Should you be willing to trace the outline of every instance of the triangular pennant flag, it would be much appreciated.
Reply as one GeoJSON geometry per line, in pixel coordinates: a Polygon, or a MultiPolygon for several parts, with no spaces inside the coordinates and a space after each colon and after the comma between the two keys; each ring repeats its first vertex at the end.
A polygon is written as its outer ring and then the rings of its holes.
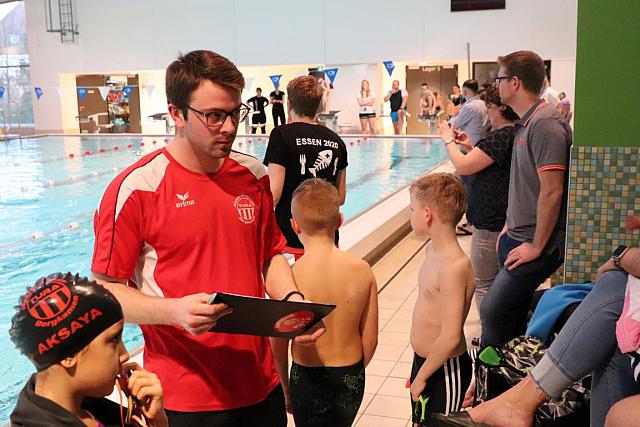
{"type": "Polygon", "coordinates": [[[244,77],[245,85],[245,90],[250,91],[254,80],[254,77],[244,77]]]}
{"type": "Polygon", "coordinates": [[[389,76],[391,76],[393,71],[395,68],[393,61],[383,61],[383,63],[389,74],[389,76]]]}
{"type": "Polygon", "coordinates": [[[77,90],[79,100],[84,100],[86,97],[88,93],[88,92],[87,88],[83,87],[78,87],[77,90]]]}
{"type": "Polygon", "coordinates": [[[333,85],[335,79],[338,71],[338,68],[332,68],[330,69],[326,69],[324,70],[329,79],[331,84],[333,85]]]}
{"type": "Polygon", "coordinates": [[[131,86],[124,86],[123,88],[123,92],[128,96],[126,97],[130,97],[132,93],[133,89],[133,87],[131,86]]]}
{"type": "Polygon", "coordinates": [[[37,100],[39,100],[43,95],[43,89],[40,87],[34,87],[34,92],[36,96],[37,100]]]}
{"type": "Polygon", "coordinates": [[[106,101],[111,88],[108,86],[99,86],[98,88],[102,99],[106,101]]]}
{"type": "Polygon", "coordinates": [[[5,87],[4,86],[0,86],[0,99],[2,99],[4,95],[5,91],[5,87]]]}
{"type": "Polygon", "coordinates": [[[147,84],[143,86],[146,90],[148,96],[151,98],[156,86],[155,84],[147,84]]]}
{"type": "Polygon", "coordinates": [[[64,94],[64,89],[62,87],[58,86],[56,86],[55,89],[58,94],[59,98],[62,99],[64,94]]]}
{"type": "Polygon", "coordinates": [[[271,75],[273,76],[269,76],[269,77],[274,85],[275,88],[277,88],[279,87],[279,83],[282,76],[283,75],[271,75]]]}
{"type": "Polygon", "coordinates": [[[355,74],[359,76],[360,77],[364,77],[366,74],[368,68],[368,64],[354,64],[356,65],[352,65],[352,69],[354,70],[355,74]]]}

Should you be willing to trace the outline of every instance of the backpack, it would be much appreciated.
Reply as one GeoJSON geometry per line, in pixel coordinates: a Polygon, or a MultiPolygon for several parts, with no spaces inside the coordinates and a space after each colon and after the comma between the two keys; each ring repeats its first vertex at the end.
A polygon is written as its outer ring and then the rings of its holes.
{"type": "MultiPolygon", "coordinates": [[[[486,346],[479,351],[476,361],[476,399],[479,403],[495,397],[513,386],[526,376],[542,357],[548,348],[542,341],[535,337],[525,336],[519,336],[500,346],[486,346]]],[[[589,426],[590,376],[571,385],[557,400],[552,399],[542,404],[535,414],[536,425],[543,426],[589,426]]]]}

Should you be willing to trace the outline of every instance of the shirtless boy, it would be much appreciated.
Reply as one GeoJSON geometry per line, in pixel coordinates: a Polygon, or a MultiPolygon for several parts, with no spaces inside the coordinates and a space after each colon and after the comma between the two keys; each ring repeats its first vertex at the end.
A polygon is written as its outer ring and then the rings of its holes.
{"type": "Polygon", "coordinates": [[[315,178],[304,181],[294,192],[292,202],[292,226],[303,244],[305,253],[293,266],[293,273],[299,289],[307,299],[337,305],[336,309],[325,319],[326,333],[311,346],[292,344],[292,363],[289,386],[286,373],[286,356],[282,358],[282,347],[276,359],[283,383],[287,399],[291,404],[296,426],[351,426],[363,398],[365,381],[365,367],[371,359],[377,346],[378,318],[377,285],[369,264],[340,250],[335,245],[335,231],[342,223],[342,216],[339,212],[340,199],[337,189],[327,181],[315,178]]]}
{"type": "Polygon", "coordinates": [[[425,425],[431,413],[447,413],[459,410],[472,375],[471,359],[467,352],[463,326],[468,313],[474,291],[474,282],[470,261],[459,245],[456,236],[456,226],[466,209],[466,198],[464,184],[452,174],[434,173],[419,178],[410,187],[411,225],[417,236],[429,238],[426,257],[420,269],[418,279],[419,291],[413,313],[411,333],[411,344],[415,354],[410,378],[413,418],[414,425],[425,425]]]}

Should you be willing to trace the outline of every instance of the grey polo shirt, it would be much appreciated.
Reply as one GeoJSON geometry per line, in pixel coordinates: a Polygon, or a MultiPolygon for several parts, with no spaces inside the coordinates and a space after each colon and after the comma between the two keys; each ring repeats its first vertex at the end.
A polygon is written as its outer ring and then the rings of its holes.
{"type": "Polygon", "coordinates": [[[486,103],[476,97],[472,97],[467,99],[459,111],[457,115],[452,118],[452,123],[454,127],[467,133],[471,143],[475,146],[481,139],[485,137],[488,127],[486,103]]]}
{"type": "Polygon", "coordinates": [[[540,184],[538,173],[549,170],[565,170],[565,183],[561,209],[558,220],[547,244],[543,251],[548,254],[559,248],[561,255],[564,248],[570,147],[572,143],[572,130],[560,112],[541,98],[530,109],[517,123],[518,129],[513,147],[510,175],[510,181],[506,225],[507,223],[509,237],[519,241],[533,242],[537,218],[537,205],[540,194],[540,184]]]}

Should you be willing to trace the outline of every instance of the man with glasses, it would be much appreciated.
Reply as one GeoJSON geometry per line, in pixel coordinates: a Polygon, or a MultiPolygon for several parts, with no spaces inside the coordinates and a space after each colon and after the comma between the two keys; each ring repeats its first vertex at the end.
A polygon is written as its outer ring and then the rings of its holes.
{"type": "MultiPolygon", "coordinates": [[[[207,333],[220,318],[231,311],[226,305],[206,303],[211,293],[222,291],[264,298],[266,290],[273,299],[280,299],[293,292],[291,300],[301,300],[288,264],[281,254],[285,241],[275,221],[268,177],[264,167],[254,158],[231,150],[239,124],[250,110],[240,102],[245,79],[233,63],[213,52],[200,50],[181,56],[167,68],[166,89],[169,113],[176,123],[176,134],[168,146],[146,155],[115,178],[107,188],[95,216],[95,241],[92,269],[95,277],[116,295],[122,306],[126,322],[140,324],[145,340],[144,364],[147,369],[157,374],[166,390],[164,401],[171,426],[243,426],[256,425],[287,426],[284,398],[267,337],[207,333]]],[[[319,330],[295,339],[301,343],[313,341],[323,332],[319,330]]]]}
{"type": "Polygon", "coordinates": [[[500,67],[495,83],[499,90],[501,102],[511,107],[519,117],[512,155],[506,224],[498,240],[498,255],[502,266],[480,308],[482,328],[482,345],[499,345],[525,332],[527,314],[535,289],[563,263],[564,250],[569,154],[573,132],[560,113],[539,96],[545,77],[545,67],[541,58],[532,51],[518,51],[497,59],[500,67]]]}

